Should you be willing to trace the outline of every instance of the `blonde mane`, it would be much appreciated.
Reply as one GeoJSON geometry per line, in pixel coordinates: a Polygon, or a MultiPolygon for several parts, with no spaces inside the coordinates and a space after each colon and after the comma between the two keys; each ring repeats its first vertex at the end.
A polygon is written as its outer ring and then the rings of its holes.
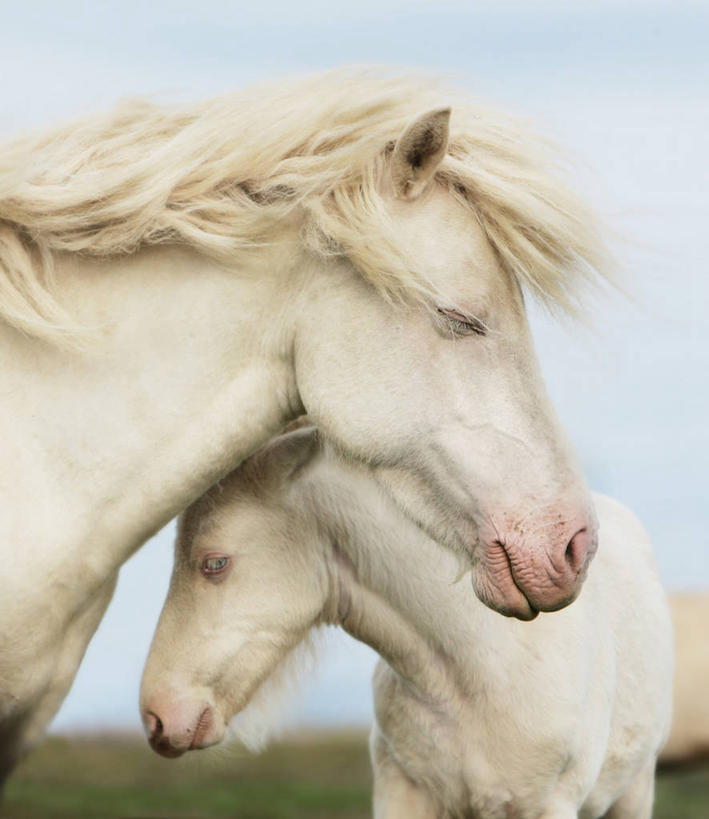
{"type": "Polygon", "coordinates": [[[98,256],[133,253],[149,244],[182,243],[231,265],[280,237],[283,219],[298,219],[303,245],[318,254],[345,255],[385,297],[395,300],[430,295],[434,288],[394,239],[378,184],[389,150],[408,123],[422,112],[449,103],[453,108],[449,149],[436,180],[474,211],[504,265],[546,303],[573,312],[578,306],[577,283],[604,270],[604,254],[593,217],[564,181],[564,168],[554,147],[513,120],[453,95],[431,79],[386,72],[348,69],[277,85],[257,87],[188,107],[166,108],[140,101],[126,101],[108,113],[93,116],[38,137],[16,141],[0,149],[0,317],[32,335],[54,340],[77,330],[76,325],[54,298],[53,253],[63,251],[98,256]]]}

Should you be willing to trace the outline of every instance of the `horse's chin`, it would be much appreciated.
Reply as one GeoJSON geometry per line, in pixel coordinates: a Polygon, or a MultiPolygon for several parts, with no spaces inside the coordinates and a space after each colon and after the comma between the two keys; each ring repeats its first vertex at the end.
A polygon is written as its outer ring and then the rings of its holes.
{"type": "Polygon", "coordinates": [[[173,746],[166,741],[155,741],[157,742],[150,741],[150,745],[155,752],[167,759],[175,759],[185,754],[190,749],[187,747],[182,747],[178,748],[173,746]]]}
{"type": "Polygon", "coordinates": [[[506,576],[498,572],[493,576],[479,564],[472,572],[472,581],[474,592],[481,602],[493,610],[505,616],[525,621],[531,621],[537,617],[539,610],[532,605],[524,594],[515,583],[511,571],[506,576]]]}

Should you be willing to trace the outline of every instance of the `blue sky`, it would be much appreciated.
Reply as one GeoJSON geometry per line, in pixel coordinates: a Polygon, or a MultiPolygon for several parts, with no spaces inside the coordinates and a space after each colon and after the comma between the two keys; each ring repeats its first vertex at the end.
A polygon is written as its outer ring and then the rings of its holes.
{"type": "MultiPolygon", "coordinates": [[[[411,65],[451,75],[475,95],[486,97],[533,118],[570,149],[578,162],[579,182],[605,214],[632,301],[611,294],[593,308],[590,328],[555,324],[535,309],[532,316],[539,356],[553,398],[595,488],[621,498],[637,512],[653,536],[664,580],[672,587],[709,584],[709,545],[705,488],[709,457],[709,328],[706,317],[709,289],[709,178],[706,135],[709,130],[709,11],[701,2],[553,2],[373,2],[335,4],[326,1],[238,3],[76,2],[27,2],[4,9],[0,40],[0,136],[108,105],[122,96],[139,94],[168,99],[201,97],[260,79],[350,63],[411,65]]],[[[141,667],[166,588],[171,561],[169,526],[124,567],[116,599],[90,648],[76,684],[55,723],[55,729],[108,726],[138,727],[137,690],[141,667]]],[[[368,719],[371,652],[342,637],[329,638],[318,674],[303,684],[303,695],[290,710],[291,722],[359,723],[368,719]]]]}

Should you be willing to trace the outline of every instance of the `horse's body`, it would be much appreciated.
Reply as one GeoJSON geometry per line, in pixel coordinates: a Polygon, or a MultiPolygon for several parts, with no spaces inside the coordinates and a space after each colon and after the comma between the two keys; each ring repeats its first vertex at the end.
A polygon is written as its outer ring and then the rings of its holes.
{"type": "Polygon", "coordinates": [[[709,620],[709,594],[704,592],[670,594],[670,604],[675,630],[675,669],[673,719],[669,738],[660,755],[659,764],[669,766],[690,765],[709,760],[709,640],[707,636],[707,624],[709,620]]]}
{"type": "Polygon", "coordinates": [[[447,109],[439,109],[440,92],[421,82],[340,75],[176,112],[131,105],[0,152],[0,423],[3,428],[0,525],[3,571],[0,623],[0,778],[42,730],[62,700],[110,597],[120,565],[150,535],[304,409],[348,457],[369,464],[418,525],[473,567],[476,594],[490,606],[523,619],[563,606],[576,596],[595,548],[595,524],[587,491],[543,390],[519,288],[523,282],[552,302],[566,305],[577,273],[591,270],[599,254],[589,216],[554,178],[528,134],[473,107],[457,106],[450,135],[447,109]]]}
{"type": "MultiPolygon", "coordinates": [[[[300,407],[297,395],[279,375],[278,355],[256,355],[249,344],[264,316],[255,305],[270,303],[266,276],[247,284],[187,250],[153,249],[129,258],[108,276],[93,260],[71,265],[72,277],[97,277],[93,285],[76,291],[95,297],[95,308],[86,312],[116,323],[99,350],[85,357],[71,357],[41,343],[3,344],[4,467],[2,477],[3,547],[8,553],[2,580],[3,609],[0,618],[0,715],[23,719],[25,743],[37,738],[66,693],[86,647],[110,599],[119,568],[132,552],[187,504],[198,489],[204,490],[251,451],[255,442],[278,431],[300,407]],[[165,278],[170,278],[170,300],[164,304],[165,278]],[[160,472],[172,469],[170,481],[160,472]]],[[[17,750],[8,742],[0,742],[0,758],[17,750]]],[[[0,335],[9,337],[13,332],[0,326],[0,335]]],[[[70,299],[73,289],[67,281],[64,291],[70,299]]]]}
{"type": "Polygon", "coordinates": [[[309,629],[321,622],[336,623],[377,650],[383,658],[374,676],[376,722],[371,738],[376,819],[442,819],[446,817],[590,819],[606,815],[635,819],[651,816],[655,759],[668,730],[671,704],[672,642],[670,618],[646,533],[628,510],[608,498],[595,497],[601,525],[601,548],[578,600],[565,611],[524,624],[498,616],[475,599],[468,584],[454,581],[460,566],[402,516],[362,468],[343,464],[306,429],[281,437],[187,510],[181,521],[172,582],[144,674],[141,701],[153,748],[169,756],[220,741],[226,724],[309,629]]]}

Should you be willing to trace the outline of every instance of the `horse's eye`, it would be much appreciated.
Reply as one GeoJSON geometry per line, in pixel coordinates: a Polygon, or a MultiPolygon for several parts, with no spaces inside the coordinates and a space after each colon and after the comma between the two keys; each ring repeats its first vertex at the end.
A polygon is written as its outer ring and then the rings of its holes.
{"type": "Polygon", "coordinates": [[[212,555],[204,558],[201,565],[201,570],[204,575],[213,575],[221,573],[228,567],[230,560],[229,556],[221,555],[212,555]]]}
{"type": "Polygon", "coordinates": [[[448,325],[455,335],[463,335],[474,334],[482,336],[487,335],[488,329],[486,325],[480,320],[474,316],[463,313],[455,309],[443,308],[438,307],[437,312],[446,319],[448,325]]]}

